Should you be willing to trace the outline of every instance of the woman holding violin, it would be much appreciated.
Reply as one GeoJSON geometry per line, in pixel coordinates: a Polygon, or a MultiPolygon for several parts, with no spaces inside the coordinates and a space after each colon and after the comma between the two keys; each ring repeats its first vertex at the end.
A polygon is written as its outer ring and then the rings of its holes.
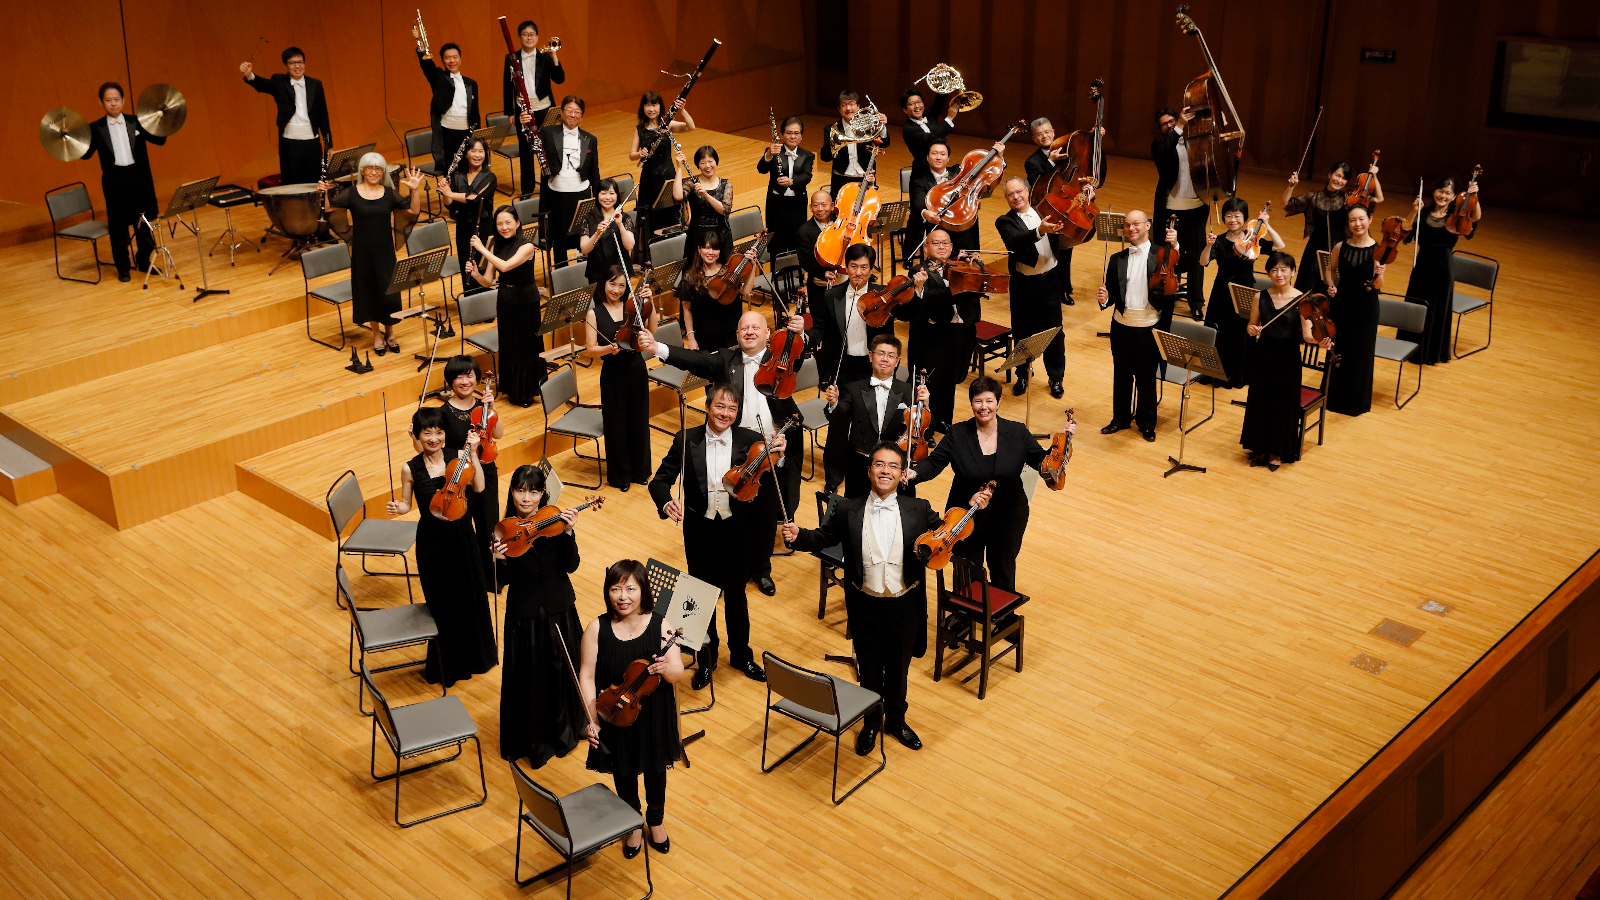
{"type": "MultiPolygon", "coordinates": [[[[1348,212],[1351,208],[1350,199],[1357,186],[1351,179],[1353,170],[1349,163],[1341,162],[1333,165],[1329,171],[1325,188],[1296,196],[1293,192],[1299,181],[1298,172],[1291,173],[1281,200],[1285,216],[1306,215],[1303,236],[1308,240],[1301,257],[1295,287],[1301,291],[1325,291],[1325,275],[1315,253],[1320,250],[1331,254],[1334,245],[1346,237],[1348,212]]],[[[1371,202],[1374,206],[1384,200],[1381,185],[1377,180],[1378,168],[1375,161],[1366,173],[1371,176],[1371,202]]]]}
{"type": "Polygon", "coordinates": [[[596,203],[586,217],[583,232],[579,238],[579,248],[586,258],[585,278],[591,283],[598,283],[605,279],[607,270],[614,264],[623,264],[631,274],[631,258],[636,247],[637,237],[634,227],[634,216],[621,210],[617,184],[613,178],[602,178],[596,184],[596,203]]]}
{"type": "MultiPolygon", "coordinates": [[[[675,170],[671,144],[661,132],[668,128],[674,135],[694,129],[694,121],[684,106],[679,108],[680,121],[675,117],[669,122],[663,121],[666,106],[660,94],[654,91],[647,91],[641,97],[638,110],[638,122],[628,156],[630,160],[641,163],[634,213],[639,233],[647,237],[653,233],[651,221],[653,206],[659,197],[663,186],[675,178],[675,170]],[[659,138],[653,150],[646,149],[659,138]]],[[[647,242],[640,242],[636,256],[643,261],[647,242]]],[[[663,219],[670,218],[670,212],[655,213],[663,219]]]]}
{"type": "MultiPolygon", "coordinates": [[[[753,264],[745,266],[745,279],[738,289],[738,300],[723,305],[710,291],[710,282],[727,267],[724,238],[716,232],[705,232],[685,268],[678,288],[684,331],[684,346],[690,349],[712,351],[732,346],[737,342],[738,322],[744,311],[744,304],[754,289],[755,277],[759,266],[753,264]]],[[[745,253],[746,258],[754,262],[758,249],[753,244],[745,253]]]]}
{"type": "MultiPolygon", "coordinates": [[[[581,699],[567,666],[580,660],[582,625],[575,608],[575,593],[570,577],[581,562],[573,528],[578,512],[570,509],[559,512],[563,528],[558,535],[536,538],[521,555],[509,556],[507,544],[496,537],[491,546],[498,565],[498,582],[508,586],[504,630],[505,640],[500,707],[500,756],[509,761],[526,758],[532,768],[540,768],[553,758],[566,756],[585,737],[586,719],[581,699]]],[[[511,474],[505,508],[508,515],[524,519],[536,517],[548,501],[546,474],[535,465],[522,465],[511,474]]]]}
{"type": "MultiPolygon", "coordinates": [[[[450,392],[439,409],[444,415],[446,438],[444,449],[447,458],[454,458],[468,443],[469,435],[476,432],[479,440],[497,441],[503,434],[503,425],[496,415],[491,428],[485,434],[483,428],[475,428],[475,419],[480,423],[491,407],[476,395],[478,388],[483,381],[483,373],[475,359],[466,355],[457,355],[447,361],[443,376],[450,392]]],[[[485,463],[481,458],[485,454],[481,449],[478,455],[484,484],[469,498],[469,516],[482,539],[479,543],[481,570],[486,576],[491,570],[492,561],[488,549],[488,538],[499,518],[497,468],[492,458],[485,463]]],[[[414,445],[421,450],[420,435],[413,432],[414,445]]]]}
{"type": "Polygon", "coordinates": [[[413,497],[420,511],[415,543],[418,577],[428,610],[437,624],[438,636],[430,643],[423,675],[428,683],[449,686],[495,668],[498,656],[478,541],[470,515],[447,521],[430,510],[435,494],[445,487],[453,463],[463,463],[470,469],[459,476],[469,484],[468,496],[484,487],[483,471],[477,455],[478,434],[468,433],[465,453],[446,453],[447,415],[441,407],[419,408],[412,417],[411,430],[422,450],[403,467],[400,499],[389,501],[385,508],[391,517],[403,516],[411,510],[413,497]]]}
{"type": "MultiPolygon", "coordinates": [[[[715,233],[721,241],[718,262],[726,262],[734,244],[729,219],[732,210],[733,192],[731,181],[718,176],[719,157],[714,147],[705,144],[696,151],[694,157],[697,174],[677,179],[673,183],[673,196],[678,203],[688,202],[688,227],[685,258],[690,260],[706,235],[715,233]]],[[[676,153],[676,159],[687,171],[688,165],[680,148],[676,153]]]]}
{"type": "MultiPolygon", "coordinates": [[[[1216,346],[1229,380],[1217,385],[1226,388],[1244,387],[1248,382],[1246,356],[1248,344],[1245,320],[1239,317],[1233,303],[1230,285],[1254,286],[1254,258],[1258,255],[1267,256],[1283,244],[1281,237],[1271,228],[1267,211],[1263,209],[1255,222],[1246,223],[1249,216],[1248,202],[1238,197],[1231,197],[1221,205],[1226,232],[1220,237],[1208,231],[1199,262],[1202,268],[1215,261],[1217,269],[1205,315],[1205,324],[1217,329],[1216,346]]],[[[1208,375],[1199,379],[1203,384],[1212,382],[1208,375]]]]}
{"type": "Polygon", "coordinates": [[[479,260],[465,261],[463,271],[484,287],[497,287],[496,314],[502,340],[498,360],[500,369],[497,387],[511,403],[523,408],[529,407],[536,401],[547,374],[543,357],[544,339],[540,333],[541,305],[534,260],[536,247],[523,237],[520,220],[513,205],[506,204],[495,210],[495,236],[488,245],[475,235],[471,244],[479,260]]]}
{"type": "Polygon", "coordinates": [[[1303,318],[1298,311],[1285,309],[1297,303],[1301,292],[1294,287],[1295,261],[1287,252],[1275,251],[1268,257],[1266,265],[1271,287],[1259,293],[1253,305],[1246,329],[1254,344],[1250,353],[1250,389],[1240,442],[1251,455],[1251,466],[1264,465],[1275,472],[1282,463],[1298,461],[1300,450],[1301,343],[1317,343],[1325,350],[1332,349],[1331,339],[1313,340],[1310,321],[1303,318]]]}
{"type": "MultiPolygon", "coordinates": [[[[667,854],[671,843],[664,827],[667,770],[682,756],[674,688],[684,674],[680,652],[674,647],[661,654],[672,635],[665,618],[666,609],[657,609],[643,563],[625,558],[608,567],[603,578],[607,613],[593,620],[584,631],[581,647],[580,689],[595,724],[587,725],[586,736],[590,746],[587,769],[612,775],[617,796],[640,811],[639,779],[643,777],[645,793],[643,811],[652,851],[667,854]],[[600,690],[621,683],[634,661],[647,661],[647,674],[660,678],[658,687],[638,698],[639,714],[632,724],[621,728],[597,714],[596,699],[600,690]]],[[[636,830],[623,844],[623,857],[636,858],[646,837],[636,830]]]]}
{"type": "Polygon", "coordinates": [[[1379,295],[1383,288],[1385,266],[1374,261],[1374,249],[1377,243],[1370,233],[1371,219],[1365,207],[1350,208],[1346,227],[1348,237],[1335,246],[1324,277],[1328,285],[1326,292],[1332,301],[1329,316],[1337,326],[1342,362],[1337,376],[1331,382],[1327,404],[1328,411],[1354,416],[1370,411],[1378,320],[1379,295]]]}
{"type": "Polygon", "coordinates": [[[492,223],[497,180],[488,162],[488,149],[483,139],[469,137],[455,172],[449,179],[438,178],[438,190],[456,224],[456,251],[458,260],[464,263],[470,256],[472,237],[487,234],[492,223]]]}
{"type": "Polygon", "coordinates": [[[601,407],[608,484],[625,492],[634,484],[647,484],[651,474],[649,418],[649,387],[644,357],[632,346],[619,345],[616,339],[619,328],[633,321],[629,308],[637,301],[646,330],[653,332],[660,323],[648,282],[643,282],[630,300],[629,276],[620,263],[612,263],[604,274],[604,281],[596,285],[594,300],[585,318],[586,354],[603,359],[600,377],[601,407]]]}
{"type": "MultiPolygon", "coordinates": [[[[1409,232],[1405,242],[1418,241],[1419,250],[1406,290],[1407,301],[1427,303],[1428,311],[1425,329],[1422,333],[1403,331],[1397,333],[1398,339],[1416,342],[1419,346],[1418,362],[1429,364],[1448,362],[1451,356],[1450,333],[1454,287],[1450,264],[1459,235],[1446,227],[1447,220],[1470,198],[1476,197],[1478,188],[1476,180],[1469,182],[1465,193],[1458,195],[1455,178],[1445,177],[1436,182],[1426,214],[1422,214],[1425,204],[1420,196],[1414,201],[1412,222],[1407,223],[1409,232]],[[1415,223],[1420,216],[1420,227],[1415,223]]],[[[1473,203],[1469,216],[1474,223],[1482,218],[1482,204],[1473,203]]],[[[1474,232],[1469,231],[1465,235],[1469,240],[1474,232]]]]}

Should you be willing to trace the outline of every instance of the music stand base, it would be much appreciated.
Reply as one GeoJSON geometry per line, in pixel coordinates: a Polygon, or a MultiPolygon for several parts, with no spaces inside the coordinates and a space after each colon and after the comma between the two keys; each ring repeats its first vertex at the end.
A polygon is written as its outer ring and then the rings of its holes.
{"type": "Polygon", "coordinates": [[[1169,456],[1169,461],[1173,464],[1171,468],[1164,473],[1163,477],[1169,477],[1176,472],[1185,471],[1192,471],[1202,473],[1206,473],[1206,468],[1185,463],[1175,458],[1169,456]]]}
{"type": "Polygon", "coordinates": [[[196,296],[192,298],[192,302],[197,302],[207,296],[214,295],[224,295],[232,293],[227,289],[220,289],[202,288],[197,290],[196,296]]]}

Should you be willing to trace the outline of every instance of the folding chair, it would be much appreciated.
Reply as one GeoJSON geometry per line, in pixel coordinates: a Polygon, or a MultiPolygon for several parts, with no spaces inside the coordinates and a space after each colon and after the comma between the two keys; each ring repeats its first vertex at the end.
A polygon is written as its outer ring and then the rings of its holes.
{"type": "Polygon", "coordinates": [[[603,421],[599,406],[581,403],[578,390],[575,367],[567,363],[550,376],[540,388],[541,405],[545,422],[541,459],[548,459],[548,439],[551,433],[572,437],[574,441],[573,453],[579,458],[597,462],[597,482],[593,485],[572,483],[582,487],[597,489],[604,483],[604,456],[601,441],[603,434],[603,421]],[[594,440],[596,448],[596,457],[588,457],[581,454],[578,444],[579,440],[594,440]],[[552,424],[550,420],[551,411],[569,402],[573,407],[552,424]]]}
{"type": "MultiPolygon", "coordinates": [[[[567,899],[571,898],[573,870],[575,863],[645,827],[643,815],[618,797],[610,788],[598,783],[559,797],[534,781],[515,760],[510,765],[519,796],[513,879],[522,888],[565,867],[567,875],[567,899]],[[520,876],[522,836],[525,825],[562,856],[562,862],[525,879],[520,876]]],[[[649,862],[649,841],[644,841],[644,852],[647,886],[646,900],[654,894],[649,862]]]]}
{"type": "MultiPolygon", "coordinates": [[[[819,562],[819,601],[817,617],[819,621],[825,617],[828,591],[831,586],[836,585],[843,588],[845,584],[846,561],[843,556],[843,545],[839,544],[812,552],[819,562]]],[[[841,498],[839,494],[819,490],[816,494],[818,528],[823,527],[835,514],[837,503],[841,498]]]]}
{"type": "MultiPolygon", "coordinates": [[[[407,131],[404,136],[408,167],[415,168],[427,176],[437,179],[441,174],[432,158],[432,126],[407,131]],[[417,157],[424,157],[422,162],[417,161],[417,157]]],[[[423,211],[429,219],[436,218],[440,215],[434,212],[434,198],[431,183],[424,179],[423,187],[424,193],[423,211]]]]}
{"type": "Polygon", "coordinates": [[[735,244],[759,233],[764,227],[761,207],[752,206],[737,210],[729,215],[729,225],[732,239],[735,244]]]}
{"type": "MultiPolygon", "coordinates": [[[[364,574],[406,578],[408,601],[415,603],[409,579],[419,577],[409,572],[409,561],[406,555],[415,543],[417,523],[413,521],[370,519],[366,517],[364,497],[353,470],[345,470],[330,487],[325,496],[325,504],[330,514],[336,537],[336,573],[342,569],[342,557],[348,554],[360,555],[364,574]],[[366,566],[367,555],[399,557],[405,570],[401,573],[370,571],[366,566]],[[348,537],[343,537],[345,530],[359,512],[360,522],[348,537]]],[[[336,604],[342,605],[342,600],[336,589],[336,604]]]]}
{"type": "MultiPolygon", "coordinates": [[[[351,674],[359,674],[357,663],[365,667],[367,654],[399,649],[420,644],[432,644],[438,633],[436,622],[425,605],[414,604],[362,611],[355,603],[347,574],[340,566],[336,576],[336,588],[340,593],[351,617],[351,636],[347,656],[351,674]],[[360,660],[354,659],[358,647],[360,660]]],[[[372,672],[385,672],[403,668],[425,665],[426,657],[368,670],[372,672]]],[[[358,711],[370,716],[362,704],[365,683],[358,679],[358,711]]],[[[447,694],[447,689],[442,689],[442,695],[447,694]]]]}
{"type": "Polygon", "coordinates": [[[1489,348],[1492,341],[1492,327],[1494,294],[1497,281],[1499,264],[1492,258],[1462,251],[1455,251],[1451,259],[1451,273],[1454,286],[1464,285],[1488,291],[1487,298],[1463,293],[1452,288],[1451,311],[1456,316],[1456,326],[1451,348],[1452,354],[1457,360],[1489,348]],[[1464,354],[1457,352],[1461,325],[1466,314],[1488,309],[1488,324],[1485,344],[1464,354]]]}
{"type": "Polygon", "coordinates": [[[404,828],[483,805],[488,795],[481,747],[475,723],[458,696],[447,696],[398,707],[391,707],[372,681],[370,672],[363,661],[360,665],[360,677],[374,700],[369,771],[376,782],[393,779],[395,783],[394,817],[397,825],[404,828]],[[402,776],[416,773],[459,758],[468,739],[475,743],[480,771],[481,794],[477,801],[408,821],[400,819],[400,789],[402,776]],[[395,760],[395,772],[380,776],[376,771],[376,741],[380,730],[395,760]],[[449,756],[408,768],[403,767],[406,760],[453,747],[456,751],[449,756]]]}
{"type": "Polygon", "coordinates": [[[498,358],[500,342],[497,328],[486,329],[471,335],[466,334],[466,326],[493,321],[497,315],[498,287],[459,297],[457,304],[462,336],[463,354],[467,345],[491,355],[494,360],[493,371],[499,372],[498,358]]]}
{"type": "MultiPolygon", "coordinates": [[[[508,187],[497,187],[497,192],[504,192],[511,196],[516,196],[516,181],[520,164],[520,141],[516,138],[515,127],[513,133],[507,140],[501,142],[492,152],[494,156],[498,156],[507,161],[510,174],[508,187]]],[[[508,121],[509,116],[501,115],[487,117],[486,127],[495,127],[508,121]]]]}
{"type": "Polygon", "coordinates": [[[802,473],[802,479],[809,481],[814,479],[816,471],[816,454],[819,444],[818,433],[828,426],[826,411],[827,402],[820,390],[820,374],[815,356],[808,356],[802,363],[801,369],[796,376],[796,394],[805,389],[817,389],[817,396],[797,404],[802,427],[809,438],[808,460],[811,474],[802,473]]]}
{"type": "Polygon", "coordinates": [[[458,283],[457,298],[466,289],[460,261],[454,254],[455,246],[448,222],[440,220],[413,228],[406,240],[407,255],[414,255],[443,247],[451,252],[446,258],[440,273],[440,279],[447,282],[451,278],[456,278],[458,283]]]}
{"type": "Polygon", "coordinates": [[[80,181],[48,191],[45,196],[47,208],[52,221],[52,239],[56,270],[59,279],[94,284],[100,283],[100,267],[115,264],[99,260],[98,254],[98,239],[109,236],[108,224],[97,219],[85,183],[80,181]],[[59,242],[63,239],[90,242],[95,264],[95,278],[91,280],[62,275],[60,267],[59,242]],[[62,228],[60,223],[86,212],[90,215],[88,220],[62,228]]]}
{"type": "MultiPolygon", "coordinates": [[[[1390,360],[1397,363],[1397,379],[1394,401],[1397,409],[1402,408],[1410,402],[1420,390],[1423,367],[1417,357],[1420,348],[1417,343],[1378,335],[1374,351],[1376,359],[1390,360]],[[1404,366],[1407,361],[1413,362],[1417,369],[1417,381],[1414,390],[1402,402],[1400,395],[1404,366]]],[[[1413,332],[1423,332],[1426,327],[1428,305],[1417,297],[1408,302],[1404,299],[1389,299],[1398,295],[1380,295],[1378,325],[1413,332]]]]}
{"type": "Polygon", "coordinates": [[[763,664],[768,676],[766,711],[763,730],[761,771],[768,774],[810,743],[818,733],[826,733],[835,739],[831,796],[834,805],[838,805],[886,767],[886,741],[879,740],[880,765],[842,795],[837,794],[840,738],[844,732],[875,710],[882,716],[883,702],[878,694],[838,677],[798,667],[764,651],[763,664]],[[774,711],[814,728],[814,732],[768,767],[766,761],[771,715],[774,711]],[[774,692],[781,698],[773,703],[774,692]]]}
{"type": "Polygon", "coordinates": [[[302,253],[300,259],[305,287],[305,305],[306,331],[309,339],[331,349],[342,351],[346,345],[346,337],[342,311],[344,305],[352,302],[351,282],[349,278],[311,288],[311,280],[338,272],[351,270],[351,260],[348,245],[342,242],[307,250],[302,253]],[[336,346],[315,337],[310,328],[311,318],[309,303],[312,298],[335,306],[339,327],[340,343],[336,346]]]}

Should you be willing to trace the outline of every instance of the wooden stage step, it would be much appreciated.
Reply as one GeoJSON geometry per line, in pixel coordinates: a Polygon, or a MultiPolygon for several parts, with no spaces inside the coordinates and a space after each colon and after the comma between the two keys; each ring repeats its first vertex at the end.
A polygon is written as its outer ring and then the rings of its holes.
{"type": "Polygon", "coordinates": [[[57,492],[54,472],[49,463],[8,439],[0,436],[0,494],[17,506],[57,492]]]}

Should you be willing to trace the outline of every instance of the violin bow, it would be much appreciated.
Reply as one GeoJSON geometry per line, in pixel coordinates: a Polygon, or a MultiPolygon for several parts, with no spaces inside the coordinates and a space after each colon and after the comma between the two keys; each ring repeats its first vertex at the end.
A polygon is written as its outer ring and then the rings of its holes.
{"type": "MultiPolygon", "coordinates": [[[[1312,292],[1308,290],[1300,294],[1281,310],[1276,313],[1271,320],[1260,326],[1262,331],[1291,309],[1297,309],[1299,301],[1310,295],[1312,292]]],[[[1259,341],[1261,332],[1259,332],[1254,337],[1259,341]]]]}
{"type": "MultiPolygon", "coordinates": [[[[562,647],[564,661],[574,689],[577,693],[588,724],[598,727],[598,723],[591,703],[584,698],[576,669],[574,665],[562,631],[559,624],[552,619],[550,623],[558,639],[558,644],[562,647]]],[[[603,753],[609,753],[602,744],[598,749],[603,753]]]]}
{"type": "Polygon", "coordinates": [[[386,454],[388,459],[387,468],[389,478],[390,500],[394,502],[394,487],[392,453],[392,447],[387,430],[387,412],[386,391],[382,395],[383,411],[383,432],[386,454]]]}
{"type": "Polygon", "coordinates": [[[1303,168],[1310,150],[1323,113],[1323,108],[1320,104],[1317,117],[1314,123],[1301,159],[1297,166],[1295,173],[1297,176],[1303,168]]]}
{"type": "MultiPolygon", "coordinates": [[[[769,465],[768,470],[772,478],[780,508],[781,521],[786,524],[791,522],[784,503],[782,485],[778,478],[775,465],[769,465]]],[[[761,428],[761,418],[759,413],[756,414],[758,429],[761,428]]],[[[774,432],[774,436],[781,435],[784,429],[780,428],[774,432]]]]}

